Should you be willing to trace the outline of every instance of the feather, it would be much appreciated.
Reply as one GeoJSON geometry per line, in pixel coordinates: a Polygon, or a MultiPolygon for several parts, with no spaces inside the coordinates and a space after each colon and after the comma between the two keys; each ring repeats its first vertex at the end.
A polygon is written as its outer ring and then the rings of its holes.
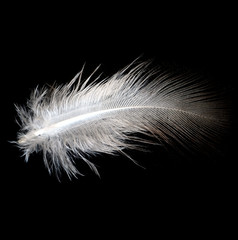
{"type": "Polygon", "coordinates": [[[215,148],[215,141],[222,135],[227,124],[227,117],[224,104],[214,92],[206,81],[202,81],[196,75],[169,73],[150,66],[151,62],[134,62],[109,78],[98,81],[99,77],[92,81],[96,69],[90,77],[82,83],[82,75],[83,69],[66,85],[53,87],[49,89],[45,87],[41,89],[36,88],[31,95],[26,107],[16,107],[21,123],[21,129],[18,134],[18,146],[23,150],[26,161],[28,161],[29,155],[34,152],[42,151],[45,165],[50,173],[54,172],[58,177],[63,169],[71,177],[80,173],[74,164],[74,159],[79,158],[86,162],[95,173],[99,174],[94,164],[88,160],[88,156],[100,153],[114,154],[123,153],[123,149],[140,149],[140,143],[159,143],[168,144],[176,148],[196,150],[207,148],[215,148]]]}

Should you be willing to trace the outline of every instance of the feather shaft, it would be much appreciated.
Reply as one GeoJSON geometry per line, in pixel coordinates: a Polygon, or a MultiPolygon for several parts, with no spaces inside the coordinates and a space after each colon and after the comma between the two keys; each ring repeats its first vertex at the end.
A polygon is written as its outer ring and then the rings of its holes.
{"type": "MultiPolygon", "coordinates": [[[[180,109],[170,108],[151,106],[133,106],[131,107],[123,107],[111,109],[97,111],[84,114],[61,121],[55,121],[55,123],[43,128],[32,132],[26,137],[22,138],[17,141],[21,144],[34,137],[39,137],[42,135],[47,134],[49,137],[67,129],[68,130],[72,128],[77,127],[84,124],[94,120],[96,118],[100,118],[108,116],[106,115],[117,111],[123,111],[137,109],[151,109],[153,108],[162,110],[163,109],[168,111],[181,112],[187,114],[195,115],[196,116],[202,118],[210,118],[205,116],[204,116],[193,113],[192,112],[184,111],[180,109]]],[[[216,118],[211,120],[216,121],[216,118]]]]}

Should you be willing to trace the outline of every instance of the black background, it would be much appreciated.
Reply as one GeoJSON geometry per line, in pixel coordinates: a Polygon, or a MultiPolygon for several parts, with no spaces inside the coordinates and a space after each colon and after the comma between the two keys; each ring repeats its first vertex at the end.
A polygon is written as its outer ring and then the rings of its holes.
{"type": "Polygon", "coordinates": [[[60,183],[54,176],[50,176],[45,168],[40,154],[33,154],[28,163],[25,163],[20,151],[8,141],[15,140],[19,128],[15,121],[16,115],[14,103],[24,105],[31,91],[38,85],[68,82],[82,67],[86,62],[85,77],[99,65],[104,77],[109,76],[142,55],[143,60],[154,58],[154,62],[172,68],[182,68],[199,73],[214,82],[226,91],[234,103],[236,78],[233,74],[236,60],[234,45],[233,16],[229,9],[222,6],[209,7],[195,4],[184,8],[180,6],[144,5],[135,7],[112,5],[102,9],[93,4],[90,8],[77,6],[70,8],[63,5],[59,6],[16,6],[3,17],[2,71],[5,75],[2,80],[3,134],[1,138],[2,146],[1,168],[3,199],[8,210],[14,210],[10,218],[19,221],[24,217],[30,219],[43,213],[48,226],[51,222],[50,218],[57,215],[59,222],[64,222],[73,215],[88,225],[92,224],[99,225],[105,217],[110,222],[122,217],[121,229],[129,229],[132,220],[143,226],[148,220],[152,230],[162,226],[180,223],[182,217],[188,220],[183,223],[195,227],[188,219],[204,219],[195,223],[197,229],[211,228],[211,222],[224,222],[228,215],[234,213],[233,204],[236,188],[235,154],[236,150],[235,131],[235,109],[229,132],[225,139],[219,156],[184,158],[173,153],[169,153],[161,148],[151,148],[151,153],[129,152],[134,159],[139,159],[146,169],[140,168],[122,156],[114,157],[103,154],[92,160],[99,166],[100,178],[94,175],[86,166],[80,166],[86,175],[70,181],[65,176],[60,183]]]}

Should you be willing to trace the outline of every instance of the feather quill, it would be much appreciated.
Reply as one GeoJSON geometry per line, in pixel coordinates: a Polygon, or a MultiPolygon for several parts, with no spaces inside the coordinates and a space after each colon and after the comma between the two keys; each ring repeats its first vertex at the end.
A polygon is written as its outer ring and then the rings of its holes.
{"type": "Polygon", "coordinates": [[[105,153],[112,154],[120,152],[127,148],[138,148],[138,143],[151,142],[140,136],[142,134],[157,138],[160,143],[181,147],[185,149],[198,150],[204,147],[215,147],[214,143],[224,130],[227,123],[224,104],[211,89],[206,81],[201,81],[196,77],[190,74],[177,75],[162,71],[160,68],[150,68],[150,62],[134,62],[109,78],[97,82],[98,78],[91,82],[94,72],[88,79],[82,83],[82,76],[83,68],[68,84],[49,89],[45,87],[41,89],[36,88],[31,95],[26,107],[16,107],[21,123],[21,129],[18,134],[18,146],[23,150],[26,162],[32,152],[42,151],[45,165],[50,173],[54,171],[58,177],[63,170],[70,176],[76,176],[79,172],[74,163],[74,159],[79,158],[84,161],[98,174],[97,168],[89,161],[88,156],[98,153],[105,153]]]}

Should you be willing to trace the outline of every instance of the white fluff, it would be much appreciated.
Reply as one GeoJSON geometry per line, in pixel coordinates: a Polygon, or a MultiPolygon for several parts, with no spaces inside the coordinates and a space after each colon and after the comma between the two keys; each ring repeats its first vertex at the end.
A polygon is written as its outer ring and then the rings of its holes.
{"type": "Polygon", "coordinates": [[[23,150],[27,162],[30,154],[35,151],[42,151],[44,162],[50,173],[54,171],[58,177],[62,169],[71,177],[79,173],[75,166],[73,159],[83,159],[98,174],[96,167],[88,160],[87,156],[97,153],[104,153],[113,154],[121,151],[126,148],[138,148],[138,143],[149,141],[141,138],[141,133],[151,137],[156,137],[155,141],[186,149],[200,149],[208,147],[214,147],[214,143],[226,126],[226,117],[223,104],[210,89],[205,81],[200,81],[195,77],[188,74],[180,75],[172,74],[156,69],[150,69],[149,62],[133,63],[109,78],[102,81],[89,83],[93,74],[83,83],[81,83],[82,71],[78,74],[67,84],[49,89],[45,88],[35,90],[27,103],[27,108],[16,107],[21,121],[21,129],[18,135],[18,145],[23,150]],[[140,133],[139,136],[133,133],[140,133]]]}

